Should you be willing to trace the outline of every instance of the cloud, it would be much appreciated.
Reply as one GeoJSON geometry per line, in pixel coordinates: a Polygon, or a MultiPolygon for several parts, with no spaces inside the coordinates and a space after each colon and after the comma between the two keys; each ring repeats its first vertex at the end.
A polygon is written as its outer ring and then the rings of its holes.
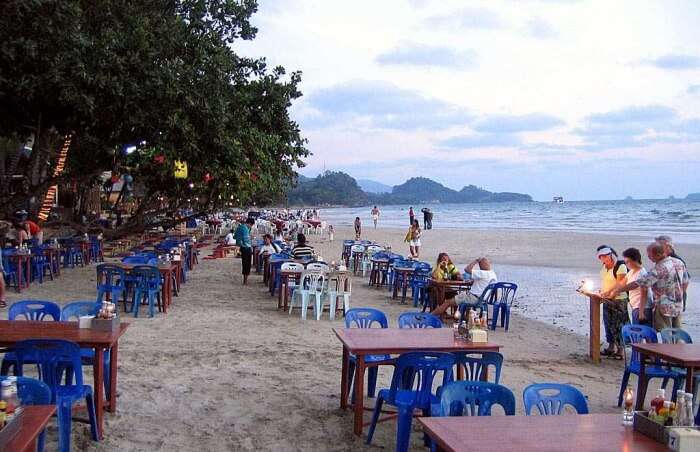
{"type": "Polygon", "coordinates": [[[687,89],[687,94],[696,95],[700,94],[700,84],[692,84],[694,85],[690,85],[687,89]]]}
{"type": "Polygon", "coordinates": [[[479,121],[472,127],[476,131],[484,133],[514,133],[530,131],[539,131],[548,130],[564,124],[564,121],[554,116],[541,113],[533,113],[521,115],[493,115],[479,121]]]}
{"type": "Polygon", "coordinates": [[[450,14],[432,16],[427,19],[426,23],[431,26],[436,26],[440,27],[449,26],[467,29],[493,29],[502,28],[503,24],[502,20],[497,14],[490,10],[485,8],[466,8],[454,12],[450,14]]]}
{"type": "Polygon", "coordinates": [[[520,145],[521,141],[518,136],[509,134],[475,134],[473,135],[456,136],[440,141],[438,144],[439,147],[453,149],[482,148],[485,147],[511,147],[520,145]]]}
{"type": "Polygon", "coordinates": [[[472,68],[476,66],[477,55],[475,51],[471,50],[466,50],[460,51],[446,47],[439,46],[435,46],[413,43],[402,43],[397,47],[389,51],[379,55],[376,60],[379,64],[392,65],[432,66],[450,68],[472,68]]]}
{"type": "Polygon", "coordinates": [[[593,124],[628,124],[632,123],[643,124],[653,124],[658,122],[671,120],[676,118],[677,114],[675,110],[669,107],[660,105],[649,105],[645,106],[632,106],[607,112],[592,114],[586,117],[586,122],[593,124]]]}
{"type": "Polygon", "coordinates": [[[554,38],[558,36],[558,34],[551,24],[547,22],[540,18],[534,18],[528,22],[526,26],[527,30],[527,34],[532,37],[539,39],[550,39],[554,38]]]}
{"type": "Polygon", "coordinates": [[[673,70],[685,70],[700,69],[700,57],[695,55],[679,54],[667,54],[648,61],[648,63],[660,69],[673,70]]]}
{"type": "Polygon", "coordinates": [[[440,129],[469,123],[473,116],[464,108],[444,101],[425,97],[415,91],[400,88],[390,83],[381,81],[354,80],[312,92],[306,100],[307,104],[313,111],[311,115],[322,118],[332,118],[333,123],[391,129],[410,130],[427,128],[432,129],[440,129]]]}

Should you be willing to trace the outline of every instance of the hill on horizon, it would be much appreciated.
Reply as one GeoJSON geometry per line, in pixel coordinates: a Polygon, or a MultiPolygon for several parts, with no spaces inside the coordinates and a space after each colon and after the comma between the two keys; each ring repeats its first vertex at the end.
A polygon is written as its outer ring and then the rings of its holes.
{"type": "Polygon", "coordinates": [[[391,193],[392,187],[388,185],[372,180],[366,179],[357,179],[357,183],[364,192],[378,194],[382,193],[391,193]]]}

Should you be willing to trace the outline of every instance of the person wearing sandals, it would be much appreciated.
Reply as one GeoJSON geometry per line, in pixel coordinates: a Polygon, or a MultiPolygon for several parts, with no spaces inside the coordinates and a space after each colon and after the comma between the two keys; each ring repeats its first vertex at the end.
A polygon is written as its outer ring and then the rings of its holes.
{"type": "Polygon", "coordinates": [[[623,285],[628,271],[623,261],[619,260],[614,249],[606,245],[602,245],[597,248],[597,256],[602,265],[600,270],[601,282],[601,290],[596,297],[603,301],[603,315],[606,339],[609,346],[600,353],[605,356],[611,356],[622,360],[621,332],[622,328],[628,321],[627,306],[628,294],[624,292],[613,294],[619,283],[623,285]]]}

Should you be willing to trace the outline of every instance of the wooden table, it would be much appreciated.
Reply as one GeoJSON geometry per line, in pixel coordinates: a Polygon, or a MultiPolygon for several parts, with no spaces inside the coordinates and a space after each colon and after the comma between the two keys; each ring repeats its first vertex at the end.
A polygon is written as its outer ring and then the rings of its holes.
{"type": "Polygon", "coordinates": [[[410,277],[415,271],[415,267],[394,267],[393,271],[397,273],[394,276],[394,281],[392,291],[392,298],[394,299],[398,298],[399,282],[401,282],[401,288],[402,292],[401,303],[406,303],[406,294],[409,282],[410,277]]]}
{"type": "Polygon", "coordinates": [[[298,283],[303,270],[280,270],[280,289],[278,295],[278,310],[281,309],[286,312],[288,308],[288,293],[289,283],[290,279],[294,279],[296,283],[298,283]]]}
{"type": "Polygon", "coordinates": [[[13,321],[5,320],[0,320],[0,346],[9,347],[20,341],[30,339],[60,339],[74,342],[83,348],[91,348],[95,350],[93,366],[93,389],[99,438],[103,438],[104,411],[116,412],[117,399],[118,341],[128,328],[129,323],[121,323],[119,330],[112,332],[106,332],[89,329],[79,329],[76,322],[13,321]],[[104,400],[103,371],[104,350],[110,350],[110,391],[108,400],[104,400]]]}
{"type": "Polygon", "coordinates": [[[530,416],[443,417],[422,417],[418,419],[424,430],[438,444],[438,450],[456,452],[477,450],[481,452],[521,452],[525,451],[552,452],[574,451],[578,452],[629,451],[637,452],[652,451],[667,451],[665,446],[642,434],[634,431],[632,427],[621,426],[621,414],[589,414],[587,415],[530,416]]]}
{"type": "Polygon", "coordinates": [[[31,278],[31,261],[32,253],[16,253],[7,254],[7,258],[12,262],[14,262],[17,270],[17,292],[21,292],[23,288],[29,289],[31,278]]]}
{"type": "Polygon", "coordinates": [[[43,247],[43,253],[51,265],[51,270],[54,276],[60,276],[61,263],[60,260],[60,249],[55,247],[43,247]]]}
{"type": "MultiPolygon", "coordinates": [[[[652,360],[659,359],[672,364],[678,367],[686,368],[685,391],[689,393],[693,393],[694,373],[694,369],[700,369],[700,344],[690,344],[678,343],[674,344],[654,343],[640,343],[638,344],[632,344],[632,350],[640,353],[640,366],[639,383],[637,388],[636,405],[636,410],[642,410],[646,396],[648,381],[645,376],[646,359],[652,360]]],[[[700,419],[700,409],[697,417],[696,415],[696,424],[700,419]]]]}
{"type": "Polygon", "coordinates": [[[369,285],[372,286],[380,287],[386,283],[384,276],[388,270],[389,266],[389,259],[371,258],[372,266],[370,273],[369,285]]]}
{"type": "Polygon", "coordinates": [[[0,451],[32,452],[36,451],[38,438],[45,428],[56,411],[56,405],[34,405],[32,406],[23,406],[21,411],[13,421],[11,427],[9,427],[12,431],[7,433],[7,435],[0,435],[0,451]]]}
{"type": "Polygon", "coordinates": [[[398,354],[417,351],[443,351],[447,352],[464,351],[499,351],[501,346],[493,343],[472,343],[454,338],[454,334],[451,328],[402,329],[392,328],[333,328],[334,332],[343,345],[341,376],[341,384],[340,405],[342,409],[347,409],[347,403],[349,388],[348,374],[350,353],[356,356],[354,411],[354,433],[360,437],[363,427],[364,395],[364,374],[366,369],[365,356],[370,355],[398,354]]]}
{"type": "Polygon", "coordinates": [[[428,286],[434,288],[436,296],[436,301],[435,308],[445,302],[445,295],[446,291],[451,290],[459,292],[462,291],[469,291],[472,285],[473,281],[469,280],[440,281],[439,281],[429,277],[428,286]]]}
{"type": "MultiPolygon", "coordinates": [[[[163,308],[163,312],[167,314],[167,308],[172,304],[173,294],[173,275],[176,274],[178,267],[178,263],[174,262],[172,262],[165,264],[160,264],[155,266],[159,271],[163,277],[163,283],[161,293],[163,308]]],[[[143,266],[143,264],[139,265],[133,264],[127,264],[118,262],[114,264],[126,271],[130,271],[137,266],[143,266]]]]}

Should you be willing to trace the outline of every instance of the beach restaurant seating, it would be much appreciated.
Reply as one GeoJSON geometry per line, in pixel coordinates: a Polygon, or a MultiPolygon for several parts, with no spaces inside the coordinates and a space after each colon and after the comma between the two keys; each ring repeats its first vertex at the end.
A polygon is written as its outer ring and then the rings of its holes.
{"type": "Polygon", "coordinates": [[[43,283],[44,275],[45,277],[48,270],[48,275],[52,281],[54,278],[53,266],[48,257],[45,256],[43,248],[39,246],[31,248],[32,257],[31,258],[32,276],[33,280],[39,280],[40,283],[43,283]]]}
{"type": "Polygon", "coordinates": [[[586,398],[578,389],[570,385],[554,383],[540,383],[530,385],[525,388],[523,392],[523,397],[525,412],[526,415],[532,415],[532,408],[537,408],[539,415],[561,415],[567,405],[573,407],[577,414],[589,414],[586,398]]]}
{"type": "MultiPolygon", "coordinates": [[[[51,394],[50,389],[46,384],[39,380],[27,377],[17,377],[17,395],[22,405],[28,406],[35,405],[47,405],[51,404],[51,394]]],[[[41,452],[44,450],[45,438],[45,429],[38,435],[36,451],[41,452]]],[[[1,382],[7,377],[0,377],[0,382],[1,382]]]]}
{"type": "Polygon", "coordinates": [[[452,372],[455,361],[454,354],[439,352],[411,352],[400,355],[396,360],[390,388],[379,391],[367,438],[367,444],[370,444],[384,404],[388,404],[397,408],[398,412],[396,442],[396,451],[408,451],[414,409],[422,410],[423,415],[429,415],[432,405],[438,403],[439,399],[432,391],[433,384],[441,373],[443,387],[452,380],[452,372]]]}
{"type": "Polygon", "coordinates": [[[84,399],[87,407],[93,441],[98,441],[94,400],[91,386],[83,384],[80,347],[73,342],[62,340],[24,340],[16,343],[14,348],[18,364],[19,376],[22,376],[24,362],[26,358],[36,359],[41,371],[41,379],[50,388],[52,402],[57,405],[59,433],[59,450],[63,452],[70,452],[72,406],[84,399]]]}
{"type": "Polygon", "coordinates": [[[96,301],[101,302],[105,294],[109,294],[113,303],[117,303],[121,296],[123,298],[126,311],[126,272],[119,266],[112,264],[101,264],[96,267],[97,279],[97,296],[96,301]]]}
{"type": "Polygon", "coordinates": [[[350,304],[352,289],[352,279],[347,271],[339,271],[328,274],[328,280],[327,295],[329,302],[329,319],[334,321],[336,312],[338,308],[338,300],[342,298],[343,307],[342,309],[345,316],[350,308],[350,304]]]}
{"type": "Polygon", "coordinates": [[[484,381],[484,374],[490,374],[494,376],[494,383],[499,384],[500,382],[501,371],[503,360],[503,355],[498,352],[454,352],[457,369],[461,368],[464,380],[473,381],[484,381]]]}
{"type": "Polygon", "coordinates": [[[490,285],[490,294],[482,294],[482,298],[487,299],[489,304],[493,304],[493,313],[491,317],[490,329],[495,330],[497,325],[497,321],[500,313],[501,320],[500,324],[507,332],[509,328],[510,312],[518,288],[517,284],[508,282],[498,282],[490,285]]]}
{"type": "MultiPolygon", "coordinates": [[[[657,336],[656,332],[653,328],[643,325],[624,325],[622,329],[622,338],[623,352],[625,360],[625,368],[621,382],[618,400],[618,407],[622,406],[623,393],[628,384],[630,374],[640,375],[640,353],[634,350],[628,350],[628,345],[639,343],[657,343],[657,336]]],[[[654,378],[670,379],[674,380],[673,393],[672,399],[675,401],[676,392],[681,386],[682,378],[681,374],[662,365],[661,361],[657,360],[654,364],[649,364],[645,366],[645,377],[647,382],[654,378]]]]}
{"type": "MultiPolygon", "coordinates": [[[[674,344],[678,343],[693,344],[692,336],[684,330],[680,328],[663,328],[660,332],[661,339],[663,343],[674,344]]],[[[693,399],[697,401],[698,389],[700,386],[700,374],[694,374],[693,391],[693,399]]],[[[672,369],[680,374],[685,380],[686,376],[686,369],[674,367],[672,369]]],[[[666,386],[667,380],[665,379],[661,386],[666,386]]]]}
{"type": "Polygon", "coordinates": [[[437,317],[429,313],[415,312],[404,312],[398,316],[398,328],[442,328],[442,321],[437,317]]]}
{"type": "Polygon", "coordinates": [[[315,297],[314,309],[314,313],[316,320],[320,320],[322,309],[322,297],[325,285],[326,275],[322,271],[304,270],[299,279],[299,284],[293,293],[290,302],[289,312],[290,316],[298,298],[301,306],[301,319],[306,321],[308,307],[311,296],[315,297]]]}
{"type": "MultiPolygon", "coordinates": [[[[352,308],[346,312],[345,323],[345,328],[372,328],[376,326],[380,328],[388,328],[388,321],[386,315],[378,309],[370,308],[352,308]]],[[[368,376],[367,393],[370,398],[374,397],[379,365],[393,365],[393,360],[389,354],[384,355],[369,355],[365,357],[365,363],[368,369],[367,374],[368,376]]],[[[348,371],[349,391],[354,401],[354,392],[352,388],[354,384],[355,367],[356,357],[350,353],[348,371]]]]}
{"type": "Polygon", "coordinates": [[[160,272],[156,267],[149,265],[136,265],[130,272],[131,276],[135,278],[134,296],[131,309],[134,314],[134,317],[138,317],[139,308],[143,301],[147,303],[150,317],[154,317],[155,313],[156,299],[159,311],[162,311],[163,300],[161,299],[162,279],[160,272]]]}

